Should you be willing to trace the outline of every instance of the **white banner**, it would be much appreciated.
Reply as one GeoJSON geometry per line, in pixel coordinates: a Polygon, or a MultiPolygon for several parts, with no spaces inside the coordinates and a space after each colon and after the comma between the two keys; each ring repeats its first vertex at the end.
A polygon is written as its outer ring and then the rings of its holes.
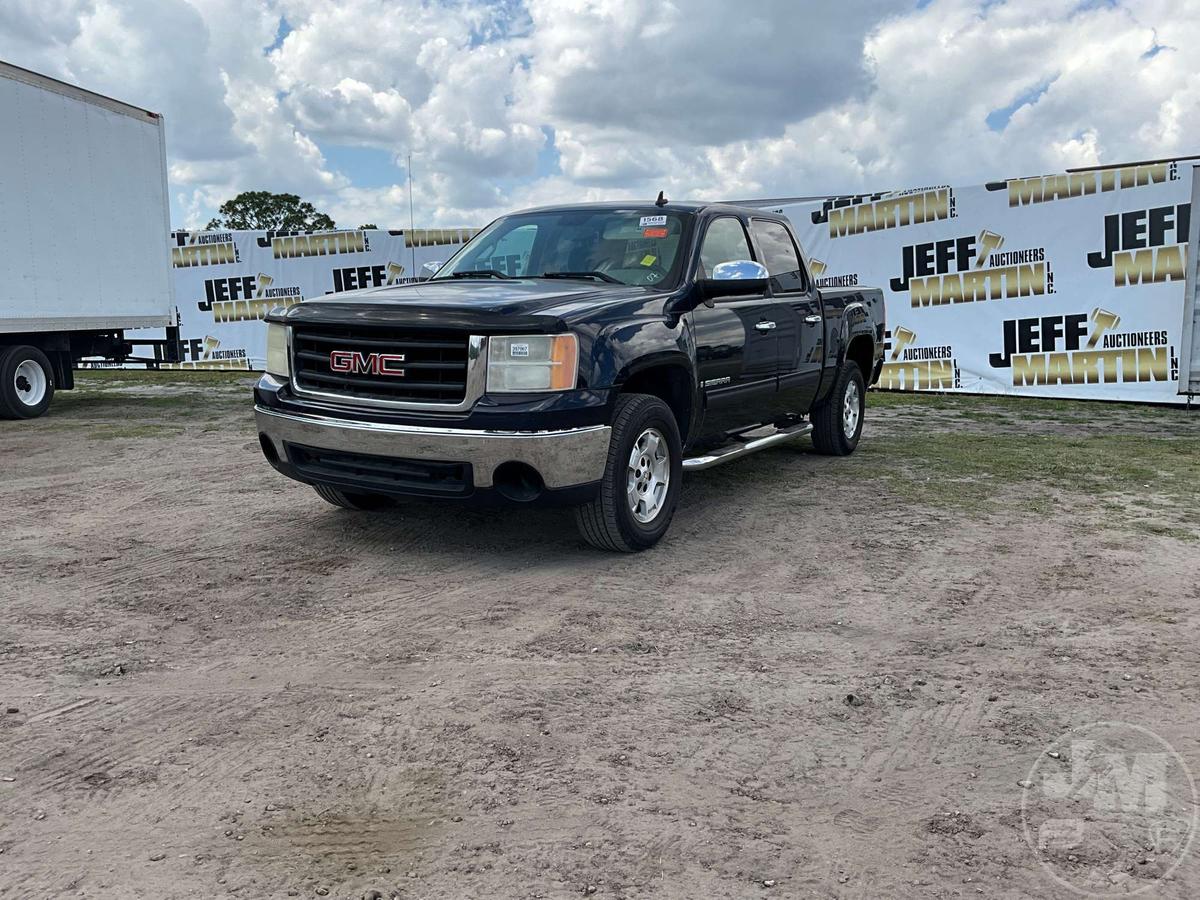
{"type": "MultiPolygon", "coordinates": [[[[308,233],[298,232],[231,231],[173,232],[170,239],[176,300],[180,314],[182,362],[166,367],[193,369],[261,369],[265,366],[266,338],[262,319],[273,307],[293,305],[304,300],[359,288],[405,283],[416,279],[426,261],[445,262],[476,229],[456,228],[406,231],[361,230],[308,233]]],[[[130,337],[146,337],[149,331],[130,332],[130,337]]]]}
{"type": "Polygon", "coordinates": [[[882,388],[1177,403],[1192,170],[1191,163],[1167,162],[1017,179],[966,188],[942,186],[776,207],[794,222],[819,285],[882,287],[887,301],[888,346],[880,384],[882,388]]]}

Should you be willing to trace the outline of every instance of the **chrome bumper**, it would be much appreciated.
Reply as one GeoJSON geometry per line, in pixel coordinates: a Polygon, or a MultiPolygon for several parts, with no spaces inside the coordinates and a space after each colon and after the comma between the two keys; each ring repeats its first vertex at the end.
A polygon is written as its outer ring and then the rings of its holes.
{"type": "Polygon", "coordinates": [[[496,467],[510,461],[524,463],[537,470],[549,490],[596,482],[604,473],[612,428],[605,425],[558,431],[532,432],[504,432],[358,422],[320,416],[283,413],[256,406],[255,413],[259,432],[271,440],[281,461],[288,459],[284,443],[337,451],[407,459],[464,463],[472,465],[473,483],[476,488],[491,488],[496,467]]]}

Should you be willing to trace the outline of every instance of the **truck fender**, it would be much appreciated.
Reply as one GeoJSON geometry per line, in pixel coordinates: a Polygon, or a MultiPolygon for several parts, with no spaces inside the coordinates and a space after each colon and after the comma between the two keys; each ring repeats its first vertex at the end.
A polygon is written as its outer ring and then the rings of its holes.
{"type": "MultiPolygon", "coordinates": [[[[853,301],[845,306],[840,319],[837,355],[837,365],[839,369],[844,364],[847,352],[852,341],[857,337],[864,336],[870,339],[874,348],[876,344],[874,331],[865,304],[860,301],[853,301]]],[[[864,378],[869,378],[871,373],[863,372],[864,378]]]]}
{"type": "Polygon", "coordinates": [[[599,389],[619,387],[639,372],[659,365],[677,365],[684,368],[695,384],[694,352],[690,332],[681,325],[672,329],[664,321],[640,319],[606,326],[595,338],[593,345],[592,371],[588,374],[588,383],[599,389]]]}
{"type": "Polygon", "coordinates": [[[622,390],[627,385],[634,384],[633,390],[657,395],[664,399],[676,414],[685,444],[697,422],[702,403],[694,362],[695,355],[691,332],[681,320],[668,321],[640,319],[607,326],[595,337],[593,357],[596,381],[591,382],[601,389],[611,387],[609,403],[613,409],[622,390]],[[668,367],[683,374],[674,378],[652,379],[640,384],[638,376],[660,367],[668,367]]]}

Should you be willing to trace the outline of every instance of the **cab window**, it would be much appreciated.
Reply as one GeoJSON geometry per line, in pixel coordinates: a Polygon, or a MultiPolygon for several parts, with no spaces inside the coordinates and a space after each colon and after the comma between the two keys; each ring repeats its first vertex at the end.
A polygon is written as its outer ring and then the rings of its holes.
{"type": "Polygon", "coordinates": [[[562,277],[656,287],[677,281],[682,259],[679,249],[690,226],[691,215],[654,207],[633,207],[625,208],[599,208],[587,207],[515,214],[498,219],[473,238],[436,274],[435,280],[464,277],[489,277],[541,278],[562,277]]]}
{"type": "Polygon", "coordinates": [[[739,219],[727,216],[714,219],[708,227],[700,252],[700,270],[696,276],[701,279],[710,278],[716,265],[724,262],[754,259],[745,230],[739,219]]]}
{"type": "Polygon", "coordinates": [[[751,222],[751,230],[763,256],[763,264],[767,267],[773,293],[803,292],[807,290],[807,280],[794,242],[787,228],[781,223],[753,218],[751,222]]]}
{"type": "Polygon", "coordinates": [[[538,226],[535,222],[514,228],[501,236],[494,245],[480,260],[480,267],[498,271],[510,276],[519,277],[527,274],[531,251],[538,233],[538,226]]]}

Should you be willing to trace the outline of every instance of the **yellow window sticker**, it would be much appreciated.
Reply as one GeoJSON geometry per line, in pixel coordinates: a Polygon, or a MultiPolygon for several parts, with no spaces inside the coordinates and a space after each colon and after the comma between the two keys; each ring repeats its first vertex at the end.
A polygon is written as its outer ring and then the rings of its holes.
{"type": "Polygon", "coordinates": [[[641,265],[644,267],[648,267],[653,265],[656,261],[657,257],[653,255],[645,255],[641,261],[641,265]]]}

